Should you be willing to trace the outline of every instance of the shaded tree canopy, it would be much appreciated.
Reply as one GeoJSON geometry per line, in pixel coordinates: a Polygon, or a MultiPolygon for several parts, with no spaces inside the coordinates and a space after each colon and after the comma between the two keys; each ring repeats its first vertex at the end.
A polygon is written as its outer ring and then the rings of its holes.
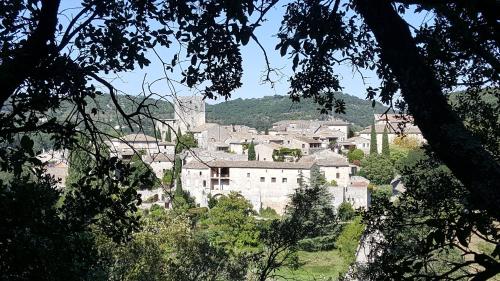
{"type": "MultiPolygon", "coordinates": [[[[335,93],[341,90],[340,80],[334,71],[337,64],[348,63],[358,69],[374,69],[382,82],[380,87],[367,89],[368,98],[380,97],[381,101],[395,108],[410,112],[424,135],[438,155],[468,188],[476,188],[475,201],[499,216],[500,196],[495,187],[500,177],[500,165],[482,145],[478,137],[470,133],[446,102],[445,95],[460,86],[471,95],[485,88],[498,92],[499,50],[498,2],[493,0],[476,1],[377,0],[328,1],[310,0],[287,3],[276,49],[292,58],[294,74],[290,81],[290,95],[293,100],[312,98],[326,110],[345,111],[343,100],[335,99],[335,93]],[[411,27],[404,19],[404,13],[431,13],[433,22],[411,27]],[[400,90],[402,98],[394,102],[393,95],[400,90]]],[[[154,47],[172,47],[175,41],[185,47],[186,62],[176,53],[172,59],[161,58],[167,71],[184,62],[181,83],[193,87],[207,81],[202,91],[207,98],[226,97],[241,84],[241,58],[239,47],[252,39],[260,45],[253,31],[261,24],[266,12],[279,1],[209,1],[202,4],[196,1],[170,2],[98,1],[82,1],[77,13],[66,21],[61,20],[59,1],[7,2],[2,3],[2,42],[0,73],[0,108],[7,106],[12,114],[2,114],[2,132],[31,130],[63,133],[74,132],[75,127],[49,119],[45,122],[38,122],[47,110],[58,106],[63,99],[75,103],[75,117],[87,128],[95,127],[90,114],[98,108],[86,108],[87,104],[83,98],[98,95],[102,86],[115,96],[117,92],[111,83],[101,77],[100,73],[118,73],[150,64],[144,53],[154,47]],[[19,118],[18,112],[31,112],[27,118],[19,118]],[[221,15],[225,20],[213,21],[221,15]]],[[[144,116],[148,106],[139,103],[135,112],[124,112],[116,102],[115,107],[130,128],[134,122],[132,117],[144,116]]],[[[68,138],[58,140],[64,142],[73,141],[68,138]]]]}

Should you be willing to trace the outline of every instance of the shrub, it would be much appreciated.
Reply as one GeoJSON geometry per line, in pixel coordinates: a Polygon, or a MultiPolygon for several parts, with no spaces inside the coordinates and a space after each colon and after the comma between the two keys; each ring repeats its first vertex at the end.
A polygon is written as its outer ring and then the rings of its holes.
{"type": "Polygon", "coordinates": [[[298,245],[298,249],[304,251],[311,252],[322,251],[326,251],[331,250],[336,248],[336,243],[335,243],[338,235],[334,234],[336,235],[330,235],[304,239],[299,241],[298,245]]]}
{"type": "Polygon", "coordinates": [[[389,158],[382,155],[370,155],[370,156],[362,160],[361,164],[362,168],[358,174],[369,179],[372,183],[377,185],[388,184],[390,183],[394,176],[394,168],[392,163],[389,158]]]}
{"type": "Polygon", "coordinates": [[[365,227],[362,223],[361,217],[358,216],[350,223],[345,227],[338,237],[337,242],[336,240],[336,245],[340,252],[340,256],[347,262],[345,263],[352,264],[355,260],[355,256],[358,245],[363,232],[365,227]]]}
{"type": "Polygon", "coordinates": [[[362,160],[364,157],[364,153],[362,150],[358,149],[349,150],[349,151],[347,155],[349,162],[352,163],[357,160],[358,161],[362,160]]]}
{"type": "Polygon", "coordinates": [[[271,219],[275,219],[280,218],[280,216],[274,209],[270,207],[267,207],[263,209],[261,208],[260,212],[259,212],[261,217],[271,219]]]}
{"type": "Polygon", "coordinates": [[[351,220],[355,215],[355,211],[351,204],[348,202],[342,202],[338,208],[338,216],[340,220],[345,221],[351,220]]]}

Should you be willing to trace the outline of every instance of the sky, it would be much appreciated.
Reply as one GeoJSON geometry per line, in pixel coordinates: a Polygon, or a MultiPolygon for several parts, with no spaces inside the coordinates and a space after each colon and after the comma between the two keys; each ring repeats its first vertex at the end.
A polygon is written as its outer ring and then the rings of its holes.
{"type": "MultiPolygon", "coordinates": [[[[269,83],[263,84],[261,78],[265,69],[265,61],[263,53],[255,42],[251,39],[249,43],[241,48],[243,63],[242,87],[233,91],[231,99],[244,98],[258,98],[273,95],[286,95],[289,87],[288,79],[293,73],[291,69],[292,60],[287,57],[281,57],[278,51],[274,49],[279,39],[274,35],[278,32],[285,9],[282,2],[270,10],[263,25],[257,28],[256,35],[267,52],[271,66],[282,70],[281,77],[272,87],[269,83]]],[[[150,53],[147,57],[151,60],[151,64],[142,70],[138,68],[131,72],[121,74],[117,77],[108,77],[122,93],[133,95],[141,94],[143,86],[143,81],[152,85],[151,89],[160,96],[169,95],[172,91],[164,80],[152,82],[164,76],[163,67],[156,55],[150,53]]],[[[363,71],[364,80],[348,65],[336,66],[336,72],[341,79],[342,92],[364,99],[366,95],[365,89],[369,86],[378,87],[379,80],[373,71],[363,71]]],[[[419,25],[425,19],[425,15],[406,14],[405,19],[411,24],[419,25]]],[[[183,86],[175,86],[176,95],[193,95],[195,92],[183,86]]],[[[168,61],[172,58],[173,50],[158,50],[159,55],[168,61]]],[[[207,100],[208,104],[224,101],[220,99],[215,101],[207,100]]]]}

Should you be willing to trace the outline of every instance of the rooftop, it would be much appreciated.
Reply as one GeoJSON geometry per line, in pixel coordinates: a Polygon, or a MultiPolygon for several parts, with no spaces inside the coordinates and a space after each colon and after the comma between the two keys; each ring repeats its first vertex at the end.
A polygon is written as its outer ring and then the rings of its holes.
{"type": "MultiPolygon", "coordinates": [[[[399,133],[404,134],[421,134],[420,130],[417,126],[408,124],[407,125],[400,128],[398,125],[394,124],[391,125],[387,124],[376,124],[375,126],[375,130],[377,134],[382,134],[384,130],[384,128],[387,128],[388,133],[392,133],[397,134],[399,133]]],[[[358,133],[362,134],[370,134],[371,132],[371,126],[367,127],[358,133]]]]}
{"type": "Polygon", "coordinates": [[[136,133],[138,134],[132,134],[126,135],[122,137],[117,138],[117,140],[128,142],[158,142],[159,140],[154,137],[146,135],[141,133],[136,133]]]}
{"type": "Polygon", "coordinates": [[[218,168],[228,167],[231,168],[251,168],[274,169],[311,169],[315,162],[281,162],[259,161],[234,161],[216,160],[212,161],[203,163],[198,161],[193,161],[183,166],[183,168],[188,169],[218,168]]]}
{"type": "Polygon", "coordinates": [[[150,156],[149,155],[145,155],[143,156],[143,160],[145,163],[160,162],[174,162],[175,158],[175,156],[173,155],[169,155],[161,153],[158,153],[158,154],[150,156]]]}

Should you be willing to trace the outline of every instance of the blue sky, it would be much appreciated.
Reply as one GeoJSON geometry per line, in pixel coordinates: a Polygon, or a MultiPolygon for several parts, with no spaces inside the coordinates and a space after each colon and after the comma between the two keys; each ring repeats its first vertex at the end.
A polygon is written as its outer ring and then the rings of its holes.
{"type": "MultiPolygon", "coordinates": [[[[291,60],[287,57],[281,57],[274,48],[278,41],[275,35],[279,29],[284,11],[283,4],[281,3],[268,13],[267,20],[262,26],[258,28],[256,34],[262,44],[267,51],[271,65],[282,70],[282,78],[272,87],[269,83],[261,84],[261,77],[265,68],[265,60],[262,52],[255,42],[251,40],[248,45],[242,47],[243,68],[244,72],[242,82],[242,87],[234,91],[231,99],[242,98],[257,98],[272,95],[287,95],[289,82],[288,79],[292,74],[291,65],[291,60]]],[[[132,72],[120,74],[118,78],[113,78],[113,84],[124,93],[132,95],[139,95],[142,91],[143,79],[146,83],[150,83],[164,76],[162,65],[156,56],[152,53],[147,56],[151,59],[152,64],[144,69],[137,69],[132,72]]],[[[367,86],[378,86],[378,80],[374,72],[368,71],[362,72],[366,79],[363,81],[358,73],[353,71],[350,66],[346,65],[336,67],[336,72],[341,78],[341,84],[344,93],[350,94],[364,99],[366,97],[365,90],[367,86]]],[[[172,91],[165,81],[156,81],[151,88],[160,96],[169,95],[172,91]]],[[[419,25],[425,17],[424,15],[407,14],[405,17],[407,21],[414,25],[419,25]]],[[[173,50],[157,50],[161,57],[168,61],[172,58],[173,50]]],[[[192,95],[194,92],[182,86],[175,86],[178,95],[192,95]]],[[[210,103],[219,102],[223,100],[207,101],[210,103]]],[[[179,77],[174,74],[174,78],[179,77]]]]}

